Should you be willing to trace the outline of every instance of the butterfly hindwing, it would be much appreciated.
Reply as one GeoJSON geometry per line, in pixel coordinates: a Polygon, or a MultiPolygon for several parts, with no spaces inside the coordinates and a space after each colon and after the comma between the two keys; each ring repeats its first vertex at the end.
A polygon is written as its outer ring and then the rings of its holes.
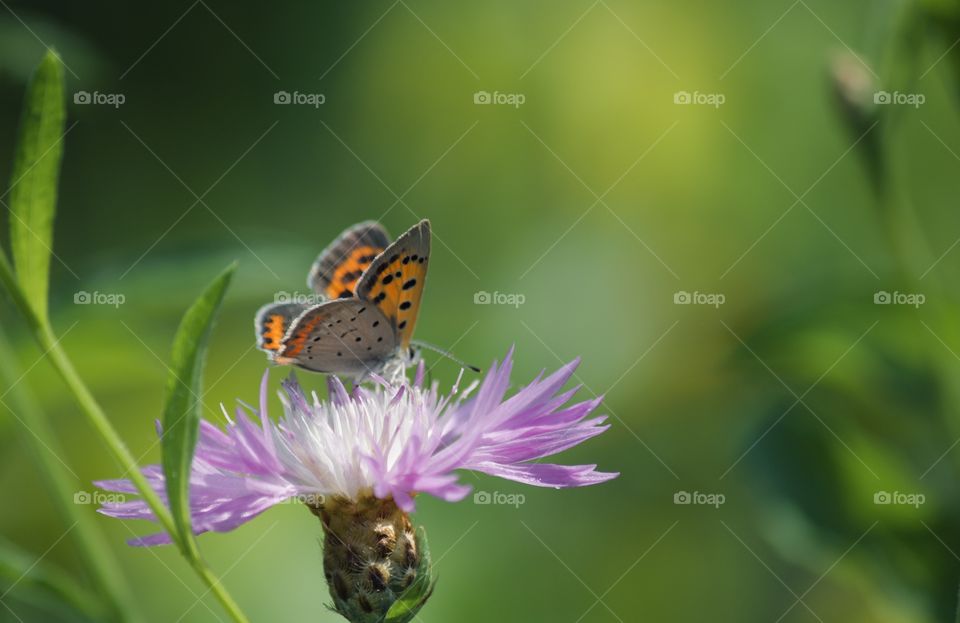
{"type": "Polygon", "coordinates": [[[318,256],[308,275],[308,285],[317,293],[331,299],[346,298],[352,296],[356,285],[361,276],[374,260],[389,244],[389,236],[383,227],[375,221],[368,221],[352,226],[346,230],[318,256]]]}
{"type": "Polygon", "coordinates": [[[358,299],[373,303],[396,329],[398,346],[407,348],[413,335],[423,291],[429,261],[431,234],[429,220],[423,220],[402,235],[374,260],[357,283],[355,295],[358,299]]]}
{"type": "Polygon", "coordinates": [[[278,363],[295,365],[316,372],[340,374],[360,378],[381,370],[383,366],[396,352],[397,340],[394,328],[375,305],[354,298],[325,301],[308,309],[295,319],[284,338],[275,359],[278,363]]]}
{"type": "Polygon", "coordinates": [[[271,355],[275,354],[280,349],[282,341],[293,321],[307,309],[307,305],[296,303],[270,303],[260,308],[255,317],[255,328],[257,339],[257,347],[271,355]]]}

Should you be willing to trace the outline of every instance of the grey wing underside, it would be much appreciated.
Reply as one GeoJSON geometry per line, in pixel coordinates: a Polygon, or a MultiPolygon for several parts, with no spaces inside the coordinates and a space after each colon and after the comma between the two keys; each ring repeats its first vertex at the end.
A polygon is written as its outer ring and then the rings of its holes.
{"type": "Polygon", "coordinates": [[[278,363],[295,365],[310,371],[362,378],[374,373],[379,373],[387,362],[396,356],[397,346],[397,336],[393,326],[374,305],[355,299],[339,299],[325,302],[308,309],[296,318],[285,336],[275,359],[278,363]]]}

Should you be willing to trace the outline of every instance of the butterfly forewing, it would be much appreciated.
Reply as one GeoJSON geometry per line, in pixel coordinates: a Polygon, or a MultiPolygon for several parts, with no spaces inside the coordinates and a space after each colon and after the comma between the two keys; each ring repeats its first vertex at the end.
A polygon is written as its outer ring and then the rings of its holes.
{"type": "Polygon", "coordinates": [[[402,235],[374,260],[357,283],[355,294],[358,299],[374,304],[396,329],[398,345],[404,348],[408,347],[413,334],[420,306],[430,254],[430,224],[428,220],[423,220],[402,235]]]}
{"type": "Polygon", "coordinates": [[[260,308],[255,317],[255,327],[257,339],[257,347],[269,354],[275,353],[280,349],[282,341],[293,321],[307,309],[307,305],[296,303],[271,303],[260,308]]]}
{"type": "Polygon", "coordinates": [[[317,293],[325,296],[330,299],[346,298],[353,295],[357,283],[363,273],[389,244],[389,235],[378,222],[368,221],[352,226],[346,230],[318,256],[312,267],[308,276],[308,285],[317,293]]]}
{"type": "Polygon", "coordinates": [[[396,334],[391,324],[375,306],[355,298],[328,301],[310,308],[295,319],[282,341],[282,345],[275,358],[278,363],[295,365],[312,371],[362,377],[381,371],[385,362],[393,356],[397,348],[396,334]]]}

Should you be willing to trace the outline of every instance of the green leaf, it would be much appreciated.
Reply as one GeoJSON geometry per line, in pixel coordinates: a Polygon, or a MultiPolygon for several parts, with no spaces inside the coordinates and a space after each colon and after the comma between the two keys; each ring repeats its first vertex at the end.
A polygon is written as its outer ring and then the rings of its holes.
{"type": "Polygon", "coordinates": [[[12,252],[18,280],[28,302],[39,317],[46,318],[50,262],[59,170],[62,153],[65,116],[64,80],[62,63],[53,51],[48,51],[35,73],[29,85],[25,100],[9,195],[10,229],[12,252]]]}
{"type": "Polygon", "coordinates": [[[416,538],[417,549],[421,554],[420,562],[417,572],[417,577],[413,584],[407,588],[391,606],[384,619],[384,623],[406,623],[413,619],[432,594],[436,583],[436,579],[432,575],[430,554],[425,530],[422,526],[417,529],[416,538]]]}
{"type": "Polygon", "coordinates": [[[178,532],[180,546],[185,555],[197,556],[191,526],[189,495],[189,475],[198,435],[202,392],[201,387],[202,373],[206,349],[214,320],[235,269],[235,263],[218,276],[186,312],[176,334],[173,348],[171,372],[168,378],[163,418],[162,461],[170,509],[178,532]]]}

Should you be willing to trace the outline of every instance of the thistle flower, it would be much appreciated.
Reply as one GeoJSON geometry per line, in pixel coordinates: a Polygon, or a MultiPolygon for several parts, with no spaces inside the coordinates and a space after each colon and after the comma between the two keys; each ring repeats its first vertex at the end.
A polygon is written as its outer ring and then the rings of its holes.
{"type": "MultiPolygon", "coordinates": [[[[372,387],[358,386],[349,393],[338,378],[330,376],[328,400],[308,399],[292,374],[283,384],[283,416],[275,423],[267,415],[267,373],[261,384],[259,414],[252,408],[238,407],[235,418],[228,417],[225,431],[203,420],[190,480],[191,524],[195,533],[230,531],[273,506],[293,499],[303,501],[322,521],[325,534],[324,568],[336,610],[352,621],[380,620],[402,594],[416,584],[421,599],[411,608],[409,619],[429,596],[430,586],[426,547],[422,534],[416,534],[407,514],[414,510],[414,494],[425,493],[451,502],[463,499],[471,488],[459,482],[456,470],[472,470],[535,486],[561,488],[591,485],[612,479],[619,474],[598,472],[595,465],[568,466],[534,462],[572,447],[607,430],[603,417],[586,417],[599,405],[600,398],[568,405],[578,388],[560,392],[579,363],[575,360],[546,377],[542,374],[510,397],[506,397],[512,364],[512,350],[502,364],[494,363],[484,378],[459,391],[457,382],[448,396],[440,395],[437,382],[425,387],[421,363],[413,382],[389,383],[381,380],[372,387]]],[[[99,512],[120,519],[156,519],[143,501],[137,500],[103,505],[99,512]]],[[[159,495],[166,494],[161,467],[149,466],[143,472],[159,495]]],[[[96,482],[104,490],[132,494],[136,491],[127,479],[96,482]]],[[[170,543],[169,535],[158,534],[133,540],[130,544],[146,546],[170,543]]]]}

